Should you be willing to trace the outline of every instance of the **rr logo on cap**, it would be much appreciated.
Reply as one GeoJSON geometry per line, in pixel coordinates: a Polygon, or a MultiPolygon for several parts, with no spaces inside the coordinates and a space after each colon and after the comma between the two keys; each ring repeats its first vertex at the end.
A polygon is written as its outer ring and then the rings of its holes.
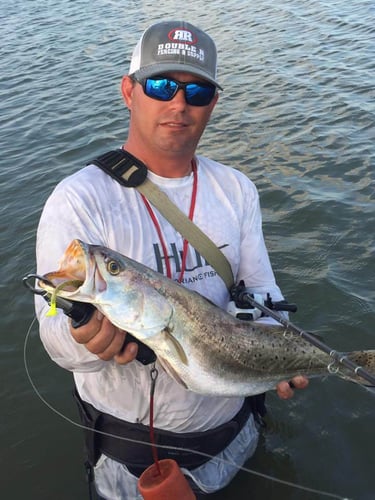
{"type": "Polygon", "coordinates": [[[168,35],[168,38],[173,41],[178,41],[183,42],[188,44],[192,44],[196,43],[196,39],[191,31],[182,29],[173,29],[175,30],[170,31],[168,35]]]}

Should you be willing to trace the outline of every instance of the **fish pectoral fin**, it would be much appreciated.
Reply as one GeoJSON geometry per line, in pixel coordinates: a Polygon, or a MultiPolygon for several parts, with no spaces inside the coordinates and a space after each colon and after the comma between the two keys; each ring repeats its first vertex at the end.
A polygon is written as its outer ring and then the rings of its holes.
{"type": "Polygon", "coordinates": [[[188,389],[188,387],[171,365],[167,360],[158,356],[158,360],[167,373],[171,376],[170,377],[174,379],[175,381],[186,389],[188,389]]]}
{"type": "Polygon", "coordinates": [[[168,328],[163,329],[164,339],[170,349],[179,359],[184,365],[188,365],[188,359],[184,350],[182,346],[179,342],[172,334],[168,328]]]}

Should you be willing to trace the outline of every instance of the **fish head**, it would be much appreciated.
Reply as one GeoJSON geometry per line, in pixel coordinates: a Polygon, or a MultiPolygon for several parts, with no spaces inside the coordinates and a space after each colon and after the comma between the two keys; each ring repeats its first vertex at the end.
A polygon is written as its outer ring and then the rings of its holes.
{"type": "Polygon", "coordinates": [[[71,242],[60,261],[60,266],[58,270],[44,275],[38,284],[50,293],[69,300],[91,303],[101,311],[116,326],[133,334],[140,340],[145,340],[159,333],[166,328],[170,328],[173,314],[173,308],[166,298],[155,289],[147,278],[147,272],[142,273],[142,265],[106,247],[85,243],[78,239],[71,242]]]}
{"type": "MultiPolygon", "coordinates": [[[[45,274],[39,282],[39,286],[48,292],[67,299],[88,302],[92,302],[93,294],[92,295],[95,270],[95,265],[88,250],[88,245],[78,240],[73,240],[64,253],[59,263],[59,270],[45,274]]],[[[100,286],[100,278],[96,284],[100,286]]]]}

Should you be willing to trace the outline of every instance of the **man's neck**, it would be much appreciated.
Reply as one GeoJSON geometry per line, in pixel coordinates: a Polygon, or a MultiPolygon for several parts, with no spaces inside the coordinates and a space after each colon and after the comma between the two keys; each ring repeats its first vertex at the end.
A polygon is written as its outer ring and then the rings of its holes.
{"type": "Polygon", "coordinates": [[[130,145],[127,141],[122,148],[127,151],[143,162],[147,167],[151,171],[157,175],[168,178],[181,178],[189,175],[192,170],[192,161],[194,157],[194,154],[185,155],[169,154],[159,155],[148,153],[143,151],[139,151],[130,145]]]}

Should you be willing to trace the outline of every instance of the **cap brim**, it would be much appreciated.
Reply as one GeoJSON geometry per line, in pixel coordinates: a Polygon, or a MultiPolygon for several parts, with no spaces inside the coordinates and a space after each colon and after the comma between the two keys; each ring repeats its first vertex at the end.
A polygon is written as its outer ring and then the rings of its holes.
{"type": "Polygon", "coordinates": [[[191,66],[187,64],[172,63],[159,63],[147,66],[142,68],[135,72],[134,71],[134,76],[139,79],[143,79],[158,75],[161,75],[169,72],[173,72],[178,71],[191,74],[200,77],[216,86],[218,89],[223,90],[221,86],[205,72],[203,70],[201,71],[195,66],[191,66]]]}

